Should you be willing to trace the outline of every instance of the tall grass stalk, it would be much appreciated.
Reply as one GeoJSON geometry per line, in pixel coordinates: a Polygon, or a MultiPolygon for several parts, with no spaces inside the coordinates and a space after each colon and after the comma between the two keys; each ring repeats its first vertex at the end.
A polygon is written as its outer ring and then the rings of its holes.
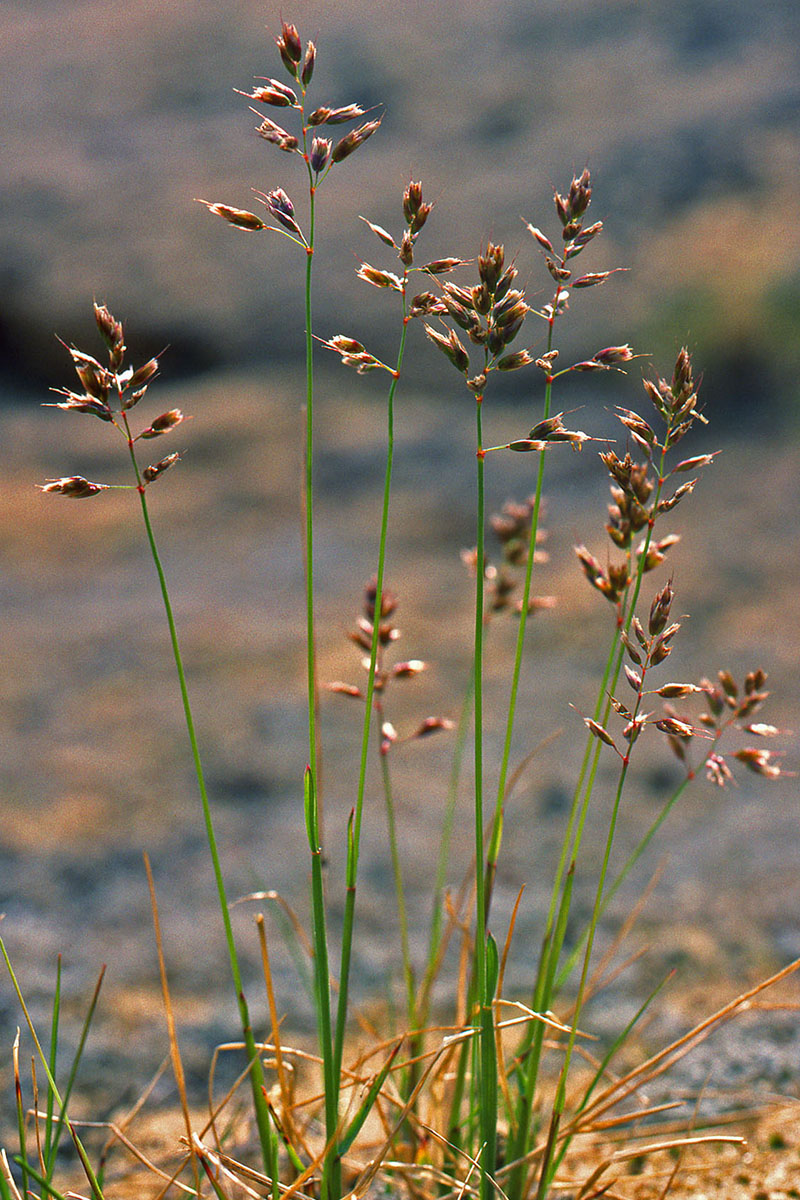
{"type": "MultiPolygon", "coordinates": [[[[376,674],[384,609],[384,577],[394,455],[394,404],[404,356],[407,332],[406,290],[408,275],[407,269],[403,278],[402,303],[402,329],[395,367],[392,372],[387,401],[386,454],[375,581],[371,635],[356,800],[353,820],[352,851],[348,856],[338,1005],[336,1027],[335,1058],[337,1077],[340,1073],[348,1016],[349,985],[352,959],[352,946],[355,923],[357,880],[366,787],[368,756],[371,737],[376,674]]],[[[388,780],[384,774],[384,788],[389,789],[388,780]]],[[[391,808],[390,794],[387,789],[388,804],[391,808]]]]}
{"type": "Polygon", "coordinates": [[[272,1180],[277,1180],[277,1141],[264,1094],[264,1077],[260,1056],[250,1018],[230,915],[226,889],[204,773],[170,595],[149,512],[144,481],[136,456],[135,443],[126,412],[121,406],[121,420],[126,436],[149,547],[158,578],[165,612],[198,789],[200,797],[206,834],[213,870],[243,1037],[250,1068],[251,1089],[265,1172],[272,1180]]]}

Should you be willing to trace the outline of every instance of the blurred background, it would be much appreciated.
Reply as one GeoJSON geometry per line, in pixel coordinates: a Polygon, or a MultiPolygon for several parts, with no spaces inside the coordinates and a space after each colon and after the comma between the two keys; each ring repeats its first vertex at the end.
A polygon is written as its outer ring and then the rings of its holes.
{"type": "MultiPolygon", "coordinates": [[[[157,446],[185,451],[185,461],[150,493],[172,587],[232,896],[276,887],[306,916],[306,882],[299,796],[305,754],[298,482],[303,333],[301,263],[286,239],[240,233],[210,215],[194,198],[253,208],[252,190],[282,186],[304,213],[304,178],[295,160],[259,139],[243,91],[258,77],[283,75],[275,46],[280,14],[251,1],[7,0],[0,11],[4,129],[0,199],[0,429],[5,487],[0,529],[4,668],[0,678],[0,906],[4,935],[29,993],[41,1007],[63,950],[68,1013],[74,1016],[100,962],[109,960],[108,999],[92,1046],[99,1088],[104,1066],[121,1065],[131,1096],[165,1051],[141,850],[151,853],[195,1083],[203,1080],[210,1045],[232,1035],[234,1008],[156,584],[130,494],[113,492],[75,507],[37,493],[34,482],[76,472],[111,483],[126,477],[108,426],[40,408],[52,386],[72,386],[68,356],[53,334],[96,354],[93,296],[124,320],[134,363],[168,347],[147,416],[178,406],[194,418],[157,446]]],[[[602,287],[576,296],[558,339],[566,358],[625,341],[647,354],[627,375],[567,384],[556,399],[588,432],[620,437],[606,410],[619,403],[648,414],[639,378],[650,362],[667,375],[681,343],[691,348],[711,424],[690,450],[725,449],[669,525],[684,536],[671,560],[680,613],[692,613],[671,664],[675,678],[767,668],[776,696],[764,719],[798,728],[798,360],[800,356],[800,12],[793,0],[604,0],[372,4],[342,0],[282,12],[318,44],[314,103],[355,103],[384,114],[381,130],[320,189],[315,322],[321,337],[344,331],[380,355],[393,355],[398,319],[390,299],[354,278],[360,260],[394,266],[358,214],[400,233],[402,189],[415,177],[436,206],[419,244],[423,257],[475,256],[488,239],[503,241],[534,304],[552,290],[524,221],[556,234],[552,195],[588,166],[604,234],[581,259],[588,269],[629,268],[602,287]]],[[[740,776],[725,794],[699,783],[609,919],[609,937],[664,855],[666,868],[642,924],[655,949],[605,1000],[610,1028],[667,964],[682,967],[685,991],[709,978],[740,981],[800,954],[796,784],[790,778],[771,785],[740,776]]],[[[550,556],[538,590],[558,597],[558,609],[535,618],[523,691],[518,758],[552,735],[516,793],[496,913],[500,930],[525,882],[515,982],[527,979],[547,898],[547,856],[559,842],[574,775],[575,705],[591,709],[611,617],[575,567],[575,541],[605,558],[606,477],[592,449],[551,459],[546,490],[550,556]]],[[[458,377],[413,327],[398,421],[397,495],[387,578],[401,596],[402,656],[432,660],[431,671],[397,699],[396,725],[432,713],[456,716],[467,675],[470,584],[458,551],[472,544],[473,430],[458,377]]],[[[382,382],[347,374],[320,355],[318,468],[320,677],[358,680],[358,656],[346,638],[374,563],[384,415],[382,382]]],[[[419,949],[449,750],[443,740],[398,749],[405,861],[419,949]]],[[[396,967],[384,821],[376,785],[366,835],[358,995],[368,999],[396,967]]],[[[323,703],[331,891],[336,906],[342,832],[353,797],[360,712],[334,696],[323,703]]],[[[620,862],[680,777],[664,746],[645,747],[620,842],[620,862]]],[[[539,380],[521,373],[508,378],[487,410],[488,441],[524,435],[539,413],[539,380]]],[[[490,504],[526,496],[534,481],[528,456],[489,459],[490,504]]],[[[491,634],[489,770],[500,735],[510,625],[491,634]]],[[[287,953],[275,949],[291,1023],[305,1029],[310,1015],[287,953]]],[[[251,986],[259,996],[251,903],[236,910],[251,986]]],[[[470,827],[466,814],[456,838],[455,884],[468,863],[470,827]]],[[[9,1040],[18,1018],[8,987],[0,984],[0,1020],[9,1040]]],[[[542,349],[532,316],[519,343],[542,349]]],[[[786,737],[787,768],[797,767],[796,740],[786,737]]]]}

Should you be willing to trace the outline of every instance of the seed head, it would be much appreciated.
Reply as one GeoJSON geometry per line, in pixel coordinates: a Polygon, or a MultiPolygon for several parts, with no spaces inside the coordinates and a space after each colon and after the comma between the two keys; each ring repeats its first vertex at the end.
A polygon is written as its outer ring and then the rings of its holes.
{"type": "Polygon", "coordinates": [[[773,752],[753,747],[748,747],[734,752],[734,756],[738,761],[742,762],[747,769],[757,774],[770,778],[777,778],[783,773],[777,763],[772,760],[777,756],[773,752]]]}
{"type": "Polygon", "coordinates": [[[144,387],[151,381],[158,371],[158,358],[154,357],[133,372],[127,386],[131,389],[135,391],[144,387]]]}
{"type": "Polygon", "coordinates": [[[358,341],[345,335],[336,335],[324,344],[336,352],[346,354],[358,354],[366,352],[364,346],[358,341]]]}
{"type": "Polygon", "coordinates": [[[410,736],[410,738],[418,739],[439,731],[447,731],[451,730],[455,727],[453,721],[447,718],[431,717],[427,717],[423,721],[410,736]]]}
{"type": "Polygon", "coordinates": [[[529,364],[533,361],[532,356],[528,349],[522,349],[504,356],[496,364],[497,368],[502,371],[507,371],[516,370],[529,364]]]}
{"type": "Polygon", "coordinates": [[[633,357],[633,353],[631,347],[627,344],[619,346],[611,346],[600,350],[593,357],[595,361],[608,366],[630,361],[633,357]]]}
{"type": "MultiPolygon", "coordinates": [[[[377,596],[377,579],[374,575],[364,589],[364,610],[370,622],[374,620],[377,596]]],[[[394,592],[384,588],[381,595],[380,614],[382,619],[389,617],[394,613],[398,605],[398,598],[394,592]]]]}
{"type": "Polygon", "coordinates": [[[122,364],[126,348],[124,342],[123,325],[112,316],[106,306],[94,303],[94,309],[95,319],[101,335],[109,350],[111,368],[116,371],[122,364]]]}
{"type": "Polygon", "coordinates": [[[297,78],[297,66],[302,56],[302,46],[298,31],[294,25],[283,22],[280,36],[275,39],[283,62],[287,70],[293,77],[297,78]]]}
{"type": "Polygon", "coordinates": [[[295,151],[298,147],[298,138],[289,133],[269,118],[265,118],[257,130],[258,135],[283,150],[289,152],[295,151]]]}
{"type": "Polygon", "coordinates": [[[690,356],[686,347],[682,347],[677,358],[673,375],[672,386],[673,396],[688,396],[693,390],[692,369],[690,356]]]}
{"type": "Polygon", "coordinates": [[[413,263],[413,256],[414,242],[411,230],[407,229],[403,235],[398,253],[398,257],[405,267],[410,267],[413,263]]]}
{"type": "Polygon", "coordinates": [[[394,273],[378,269],[367,263],[362,263],[357,272],[357,277],[377,287],[386,288],[391,288],[395,290],[402,291],[403,287],[402,281],[394,273]]]}
{"type": "Polygon", "coordinates": [[[656,595],[651,606],[648,626],[650,635],[660,634],[666,626],[674,594],[669,581],[660,592],[656,595]]]}
{"type": "Polygon", "coordinates": [[[309,161],[311,166],[315,173],[319,174],[327,164],[330,157],[332,142],[328,139],[315,136],[312,141],[309,161]]]}
{"type": "Polygon", "coordinates": [[[728,783],[733,781],[733,776],[724,758],[715,752],[711,752],[704,763],[707,778],[713,783],[720,787],[724,787],[728,783]]]}
{"type": "Polygon", "coordinates": [[[147,466],[142,473],[144,480],[148,483],[150,483],[179,460],[180,456],[178,452],[174,452],[161,460],[155,464],[147,466]]]}
{"type": "Polygon", "coordinates": [[[504,247],[500,244],[496,245],[489,242],[485,254],[479,255],[478,262],[479,277],[489,293],[493,294],[503,270],[504,258],[504,247]]]}
{"type": "Polygon", "coordinates": [[[204,204],[211,213],[221,217],[229,223],[238,228],[251,231],[259,231],[266,228],[265,223],[256,215],[246,210],[242,210],[218,203],[212,203],[198,198],[198,202],[204,204]]]}
{"type": "MultiPolygon", "coordinates": [[[[340,163],[357,149],[379,128],[381,121],[377,119],[366,123],[349,132],[334,146],[331,157],[332,163],[340,163]]],[[[348,117],[342,119],[346,120],[352,118],[348,117]]],[[[328,117],[329,122],[333,118],[328,117]]]]}
{"type": "Polygon", "coordinates": [[[109,390],[113,381],[112,375],[91,356],[73,347],[69,351],[78,376],[88,396],[103,403],[107,402],[109,390]]]}
{"type": "Polygon", "coordinates": [[[440,348],[458,370],[466,374],[469,369],[469,357],[466,350],[454,332],[451,329],[446,337],[429,325],[425,324],[425,331],[430,340],[440,348]]]}
{"type": "Polygon", "coordinates": [[[403,200],[403,210],[405,219],[407,224],[411,225],[422,203],[422,184],[418,181],[410,181],[404,193],[403,200]]]}
{"type": "MultiPolygon", "coordinates": [[[[465,260],[451,257],[437,259],[425,264],[421,269],[433,275],[445,274],[465,264],[465,260]]],[[[470,293],[465,289],[459,289],[469,299],[470,293]]],[[[447,284],[446,287],[450,287],[455,285],[447,284]]],[[[467,301],[471,304],[471,299],[467,301]]]]}
{"type": "Polygon", "coordinates": [[[441,315],[446,311],[443,303],[440,298],[433,293],[429,292],[424,292],[414,296],[411,302],[409,312],[411,317],[416,317],[428,315],[441,315]]]}
{"type": "Polygon", "coordinates": [[[420,181],[411,181],[405,191],[403,198],[403,213],[411,234],[416,235],[423,227],[432,208],[432,204],[427,204],[422,201],[422,186],[420,181]]]}
{"type": "Polygon", "coordinates": [[[43,485],[38,485],[43,493],[57,493],[75,499],[93,496],[103,490],[107,490],[109,485],[93,483],[80,476],[73,476],[50,480],[43,485]]]}
{"type": "Polygon", "coordinates": [[[563,233],[565,241],[576,236],[580,231],[578,224],[580,218],[588,209],[592,193],[590,174],[587,168],[578,178],[573,178],[568,195],[566,199],[556,192],[554,197],[557,212],[563,226],[563,233]]]}
{"type": "Polygon", "coordinates": [[[87,395],[78,395],[66,389],[55,389],[59,395],[63,395],[65,399],[46,406],[53,406],[65,411],[71,411],[90,414],[109,422],[113,420],[113,414],[108,404],[102,402],[87,395]]]}
{"type": "Polygon", "coordinates": [[[365,110],[357,104],[351,103],[351,104],[332,109],[327,109],[326,123],[333,124],[341,124],[353,120],[359,119],[365,115],[365,110]]]}
{"type": "Polygon", "coordinates": [[[584,722],[592,735],[605,744],[616,750],[616,746],[612,737],[603,726],[590,718],[584,718],[584,722]]]}
{"type": "Polygon", "coordinates": [[[293,89],[274,79],[269,78],[265,85],[254,88],[252,92],[246,94],[252,99],[265,104],[276,107],[298,107],[297,97],[293,89]]]}
{"type": "Polygon", "coordinates": [[[597,285],[603,283],[610,275],[612,271],[605,271],[603,272],[593,272],[587,273],[573,281],[573,287],[578,288],[584,288],[597,285]]]}
{"type": "Polygon", "coordinates": [[[766,672],[763,669],[759,668],[754,671],[750,672],[746,675],[744,687],[747,696],[754,692],[762,690],[767,678],[766,672]]]}
{"type": "Polygon", "coordinates": [[[554,253],[554,248],[551,242],[541,230],[529,223],[526,223],[526,227],[542,249],[549,253],[554,253]]]}
{"type": "Polygon", "coordinates": [[[282,225],[291,232],[302,237],[300,229],[294,218],[294,206],[287,194],[279,187],[263,195],[259,195],[259,199],[264,203],[271,215],[282,225]]]}
{"type": "Polygon", "coordinates": [[[164,413],[154,420],[150,426],[139,434],[139,438],[146,439],[150,439],[165,434],[181,423],[186,419],[180,409],[173,409],[164,413]]]}
{"type": "Polygon", "coordinates": [[[301,76],[302,83],[307,86],[311,80],[315,64],[316,56],[316,47],[314,41],[308,41],[302,67],[301,76]]]}

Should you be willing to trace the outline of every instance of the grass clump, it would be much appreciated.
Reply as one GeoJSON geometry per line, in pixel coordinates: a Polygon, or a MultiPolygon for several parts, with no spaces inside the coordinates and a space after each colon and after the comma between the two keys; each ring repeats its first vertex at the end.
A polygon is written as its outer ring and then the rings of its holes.
{"type": "MultiPolygon", "coordinates": [[[[185,419],[178,408],[136,421],[161,363],[128,366],[124,327],[103,304],[93,309],[108,361],[69,347],[81,390],[63,389],[55,407],[101,419],[122,439],[130,466],[129,483],[95,483],[75,474],[46,481],[44,493],[90,499],[114,486],[136,492],[163,602],[228,952],[257,1152],[232,1115],[239,1085],[198,1122],[187,1099],[161,941],[154,881],[150,879],[172,1058],[183,1109],[185,1154],[172,1173],[153,1167],[161,1191],[311,1197],[339,1200],[386,1186],[406,1194],[544,1200],[570,1186],[578,1198],[604,1193],[609,1171],[641,1172],[650,1160],[709,1140],[691,1133],[601,1155],[580,1180],[572,1176],[571,1154],[578,1135],[632,1125],[662,1110],[644,1099],[641,1089],[796,965],[737,997],[639,1065],[617,1070],[617,1061],[660,988],[644,1001],[598,1058],[584,1023],[587,1002],[609,974],[609,961],[596,955],[597,932],[610,903],[684,791],[701,772],[723,787],[737,765],[772,781],[783,773],[779,755],[763,746],[780,731],[755,717],[767,698],[765,673],[757,667],[737,682],[728,671],[692,682],[671,680],[663,670],[679,631],[672,578],[663,579],[663,564],[679,539],[666,525],[713,460],[713,452],[681,454],[680,442],[705,419],[689,352],[681,349],[669,374],[643,380],[647,414],[617,405],[625,451],[583,430],[555,401],[576,374],[616,378],[637,356],[628,344],[606,346],[564,364],[556,342],[571,301],[608,283],[615,270],[585,270],[578,262],[602,233],[603,223],[589,216],[593,190],[588,169],[555,194],[553,231],[526,224],[548,291],[545,303],[529,303],[517,263],[493,242],[427,260],[419,247],[433,210],[419,181],[409,181],[398,203],[398,230],[391,232],[363,217],[391,268],[361,262],[357,276],[396,304],[398,334],[394,356],[386,363],[349,331],[314,333],[312,288],[321,187],[381,126],[356,103],[312,106],[309,96],[318,51],[285,21],[276,41],[284,76],[262,80],[244,95],[258,108],[258,135],[298,165],[307,198],[304,217],[283,186],[257,195],[259,212],[203,200],[209,212],[246,234],[280,234],[295,246],[305,303],[305,375],[302,490],[308,758],[297,770],[298,807],[302,800],[310,867],[310,930],[285,906],[294,946],[309,963],[318,1034],[316,1055],[291,1046],[271,966],[266,922],[256,924],[271,1027],[257,1033],[251,1022],[173,609],[148,505],[148,491],[180,458],[176,451],[147,464],[141,452],[151,440],[173,434],[185,419]],[[526,994],[508,995],[505,982],[520,894],[509,929],[498,930],[492,909],[508,799],[532,755],[519,756],[520,681],[536,665],[528,647],[530,617],[552,601],[534,593],[547,467],[551,454],[582,450],[599,442],[612,496],[604,523],[610,545],[600,557],[581,544],[575,553],[585,580],[609,606],[609,635],[593,709],[574,724],[584,747],[551,884],[539,951],[526,994]],[[459,720],[430,715],[398,733],[387,707],[395,685],[425,671],[423,660],[395,658],[397,599],[386,585],[395,441],[395,405],[415,325],[421,334],[414,353],[441,352],[455,372],[474,419],[475,547],[464,555],[473,579],[472,669],[464,684],[459,720]],[[325,835],[322,762],[336,772],[335,750],[321,739],[315,574],[315,341],[356,373],[382,372],[387,379],[385,471],[372,577],[352,639],[362,655],[365,681],[328,683],[333,692],[363,705],[356,789],[345,829],[325,835]],[[347,1060],[360,861],[372,749],[379,759],[398,921],[404,1005],[393,1032],[347,1060]],[[424,956],[412,953],[392,765],[403,744],[452,732],[453,754],[424,956]],[[614,866],[615,837],[640,738],[661,735],[684,774],[622,866],[614,866]],[[487,761],[485,661],[494,621],[505,614],[517,621],[503,716],[500,762],[487,761]],[[483,412],[495,386],[510,372],[526,373],[535,414],[498,445],[484,445],[483,412]],[[532,455],[530,495],[488,518],[486,472],[502,470],[505,455],[532,455]],[[473,861],[453,864],[450,846],[469,758],[473,861]],[[460,967],[449,1005],[433,1004],[433,990],[449,947],[456,947],[460,967]],[[334,856],[345,866],[340,928],[334,928],[324,861],[334,856]],[[603,803],[604,848],[599,862],[589,862],[583,845],[588,818],[603,803]],[[572,899],[578,873],[592,880],[589,913],[577,914],[572,899]],[[501,545],[501,563],[489,562],[485,534],[490,523],[501,545]],[[599,775],[601,760],[612,764],[610,791],[599,775]],[[456,869],[464,882],[452,895],[445,885],[456,869]],[[284,109],[283,125],[263,115],[264,109],[284,109]]],[[[72,1137],[94,1197],[105,1195],[103,1172],[91,1164],[67,1108],[74,1074],[62,1094],[56,1080],[57,1002],[50,1054],[40,1045],[7,958],[48,1082],[43,1106],[34,1083],[32,1147],[17,1068],[18,1176],[4,1159],[1,1200],[28,1193],[54,1196],[55,1151],[65,1132],[72,1137]]]]}

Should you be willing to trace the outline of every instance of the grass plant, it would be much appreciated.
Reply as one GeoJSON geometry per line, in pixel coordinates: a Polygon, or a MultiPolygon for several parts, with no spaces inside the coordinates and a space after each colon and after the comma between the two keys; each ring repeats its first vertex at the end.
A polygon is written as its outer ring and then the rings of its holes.
{"type": "MultiPolygon", "coordinates": [[[[709,451],[681,457],[678,445],[694,426],[706,424],[689,354],[681,348],[670,376],[643,379],[649,417],[618,406],[624,452],[579,428],[552,403],[578,374],[616,380],[637,356],[628,344],[607,346],[564,365],[556,332],[576,298],[605,288],[615,270],[580,270],[576,261],[602,235],[602,221],[589,219],[593,183],[586,169],[555,197],[554,234],[527,223],[526,242],[512,262],[495,242],[426,261],[418,245],[433,208],[414,179],[403,191],[399,235],[361,217],[390,257],[392,270],[362,261],[357,276],[397,302],[398,338],[393,360],[386,364],[349,331],[316,333],[313,322],[313,267],[317,241],[319,189],[381,126],[359,104],[311,105],[316,47],[285,21],[275,42],[284,73],[242,93],[257,107],[259,136],[299,165],[308,196],[304,218],[281,186],[257,195],[264,214],[205,200],[208,211],[246,234],[282,234],[296,249],[304,302],[306,375],[302,494],[308,755],[297,771],[310,857],[310,937],[288,908],[297,953],[309,957],[317,1023],[317,1054],[302,1053],[288,1042],[262,915],[257,926],[271,1028],[256,1032],[251,1021],[172,603],[148,505],[148,490],[180,459],[177,451],[146,465],[141,450],[184,423],[175,408],[134,429],[134,419],[161,365],[156,358],[130,368],[122,325],[103,304],[93,309],[109,361],[69,347],[81,390],[63,389],[55,407],[104,420],[124,442],[131,473],[128,483],[96,483],[76,475],[49,479],[41,490],[76,499],[92,498],[113,487],[136,491],[163,603],[229,958],[258,1153],[248,1153],[247,1131],[219,1132],[237,1089],[194,1125],[186,1094],[149,865],[170,1044],[186,1129],[184,1152],[173,1174],[160,1172],[157,1192],[285,1197],[358,1198],[381,1185],[409,1196],[471,1196],[545,1200],[569,1187],[582,1198],[606,1193],[600,1177],[626,1159],[703,1142],[690,1134],[600,1158],[584,1179],[571,1179],[566,1166],[577,1135],[654,1116],[641,1090],[719,1024],[798,964],[742,995],[638,1067],[615,1070],[617,1060],[660,988],[645,1000],[599,1059],[591,1055],[585,1007],[608,964],[596,958],[597,933],[611,901],[691,781],[703,772],[720,786],[730,781],[734,762],[770,781],[783,774],[779,754],[761,747],[780,731],[754,717],[767,698],[764,672],[755,668],[740,684],[724,669],[714,681],[674,682],[659,675],[681,627],[673,617],[674,589],[662,566],[679,537],[661,528],[715,458],[709,451]],[[529,618],[552,601],[534,594],[547,466],[552,453],[579,452],[597,441],[612,489],[604,527],[612,545],[604,559],[577,546],[578,569],[609,607],[611,629],[592,716],[575,717],[576,735],[587,738],[553,878],[538,958],[527,995],[506,994],[505,979],[514,932],[495,928],[492,905],[509,793],[530,761],[518,729],[521,680],[537,669],[529,618]],[[475,408],[475,547],[464,556],[474,584],[472,663],[457,721],[428,715],[404,733],[390,716],[393,690],[426,670],[423,660],[395,658],[397,597],[386,587],[397,401],[411,344],[419,357],[435,349],[446,357],[475,408]],[[324,831],[322,771],[337,772],[336,746],[322,746],[315,585],[315,355],[317,347],[336,354],[347,369],[386,375],[386,455],[373,567],[353,640],[362,658],[365,682],[326,681],[330,690],[363,705],[355,794],[345,830],[324,831]],[[379,760],[396,902],[403,1002],[394,1032],[373,1030],[373,1044],[347,1061],[354,1020],[351,987],[358,920],[359,866],[373,748],[379,760]],[[416,961],[410,933],[392,765],[402,746],[455,730],[425,955],[416,961]],[[621,867],[614,868],[615,837],[640,738],[656,734],[683,765],[684,777],[621,867]],[[517,621],[497,764],[486,758],[484,663],[495,620],[505,616],[517,621]],[[483,411],[495,384],[512,371],[526,379],[533,415],[500,445],[484,445],[483,411]],[[532,455],[531,494],[490,519],[486,509],[486,471],[501,473],[506,455],[532,455]],[[451,861],[451,833],[461,813],[470,736],[472,863],[451,861]],[[532,248],[551,297],[539,307],[528,303],[517,263],[532,248]],[[603,799],[607,814],[602,859],[592,864],[583,850],[587,819],[603,799]],[[324,862],[335,855],[344,868],[341,929],[334,929],[324,862]],[[460,963],[449,1006],[433,1005],[433,987],[451,946],[460,963]],[[593,882],[591,911],[575,937],[574,886],[579,873],[593,882]],[[602,756],[617,763],[610,797],[598,770],[602,756]],[[498,535],[502,560],[489,562],[487,530],[498,535]],[[284,109],[286,129],[262,112],[284,109]],[[445,888],[454,873],[464,881],[456,893],[445,888]]],[[[18,1175],[4,1158],[1,1197],[60,1195],[53,1183],[57,1148],[68,1130],[96,1200],[104,1196],[103,1172],[93,1167],[67,1111],[76,1068],[58,1090],[59,988],[56,984],[49,1054],[40,1044],[4,946],[3,950],[48,1082],[44,1105],[33,1087],[33,1117],[26,1118],[18,1053],[15,1068],[19,1138],[18,1175]]]]}

